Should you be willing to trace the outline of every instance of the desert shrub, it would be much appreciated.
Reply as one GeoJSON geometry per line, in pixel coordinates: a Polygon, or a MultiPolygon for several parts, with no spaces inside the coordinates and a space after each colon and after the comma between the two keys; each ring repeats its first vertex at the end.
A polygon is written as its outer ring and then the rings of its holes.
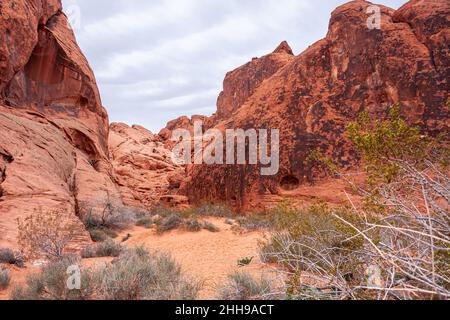
{"type": "Polygon", "coordinates": [[[448,168],[449,151],[448,140],[445,136],[432,137],[421,134],[419,128],[409,126],[407,122],[400,117],[400,109],[397,105],[391,111],[388,119],[384,121],[371,120],[367,113],[363,113],[358,121],[349,126],[348,135],[357,147],[366,163],[366,170],[369,177],[368,187],[358,187],[359,194],[365,197],[365,204],[359,208],[353,206],[354,213],[363,217],[369,212],[376,212],[382,217],[378,222],[364,221],[363,226],[358,226],[344,218],[338,217],[345,223],[359,233],[369,247],[366,254],[373,257],[373,263],[379,270],[383,270],[375,286],[360,285],[365,291],[370,289],[380,297],[386,299],[442,298],[447,300],[450,296],[450,226],[448,209],[450,205],[450,180],[448,168]],[[372,237],[375,230],[380,234],[380,239],[372,237]]]}
{"type": "Polygon", "coordinates": [[[100,229],[92,229],[88,230],[92,241],[97,242],[103,242],[110,239],[114,239],[118,237],[118,233],[115,230],[104,228],[100,229]]]}
{"type": "Polygon", "coordinates": [[[205,222],[204,221],[203,226],[204,229],[214,233],[219,232],[220,232],[220,229],[212,223],[208,222],[205,222]]]}
{"type": "Polygon", "coordinates": [[[102,300],[195,300],[201,287],[199,282],[189,280],[182,274],[180,266],[169,256],[160,254],[151,255],[142,247],[125,251],[111,263],[95,269],[80,269],[81,286],[79,290],[70,290],[68,286],[68,268],[79,265],[78,257],[64,257],[56,261],[51,262],[43,267],[41,271],[28,277],[25,285],[14,287],[11,297],[14,300],[89,300],[93,299],[102,300]]]}
{"type": "Polygon", "coordinates": [[[200,206],[192,209],[191,208],[191,213],[194,215],[202,216],[221,217],[231,217],[235,216],[231,208],[226,205],[216,204],[204,204],[200,206]]]}
{"type": "Polygon", "coordinates": [[[0,248],[0,263],[15,265],[20,268],[24,267],[25,262],[24,258],[20,252],[13,251],[12,249],[6,248],[0,248]]]}
{"type": "Polygon", "coordinates": [[[9,285],[11,280],[10,271],[2,266],[0,266],[0,290],[2,290],[6,289],[9,285]]]}
{"type": "Polygon", "coordinates": [[[183,275],[180,267],[173,259],[166,255],[153,255],[141,248],[126,251],[126,252],[110,264],[97,271],[95,276],[96,282],[96,293],[99,299],[108,300],[194,300],[197,296],[200,286],[197,282],[187,280],[183,275]]]}
{"type": "Polygon", "coordinates": [[[88,259],[97,257],[97,250],[96,246],[92,245],[90,246],[88,246],[84,247],[80,254],[83,259],[88,259]]]}
{"type": "Polygon", "coordinates": [[[69,276],[67,272],[69,267],[78,265],[79,261],[77,257],[69,256],[71,257],[64,257],[56,261],[51,262],[42,268],[41,272],[30,276],[27,279],[25,285],[21,286],[16,286],[13,290],[11,296],[11,300],[88,300],[92,295],[92,284],[90,270],[80,270],[81,282],[81,286],[80,290],[70,290],[67,284],[68,278],[69,276]]]}
{"type": "Polygon", "coordinates": [[[128,212],[122,215],[122,211],[117,211],[111,203],[105,203],[103,210],[99,213],[94,213],[94,209],[89,209],[85,215],[83,219],[83,223],[90,234],[92,241],[97,242],[101,242],[105,241],[109,239],[113,239],[117,238],[118,234],[116,230],[120,230],[124,229],[134,222],[134,216],[128,212]]]}
{"type": "Polygon", "coordinates": [[[389,118],[383,121],[371,121],[367,113],[363,114],[357,122],[351,124],[348,129],[349,137],[355,144],[364,160],[368,181],[362,187],[351,181],[348,174],[335,173],[350,183],[357,195],[364,200],[359,208],[351,202],[351,207],[331,210],[322,205],[316,206],[305,211],[283,206],[277,210],[284,213],[272,215],[272,224],[277,231],[262,249],[262,259],[267,262],[277,262],[280,266],[280,271],[285,278],[288,298],[296,299],[448,299],[450,295],[450,253],[449,193],[450,179],[448,175],[448,141],[421,135],[420,130],[409,126],[400,116],[400,109],[396,107],[391,110],[389,118]]]}
{"type": "Polygon", "coordinates": [[[184,223],[185,229],[191,232],[198,232],[202,230],[204,226],[204,224],[203,223],[196,219],[186,219],[184,223]]]}
{"type": "Polygon", "coordinates": [[[74,238],[79,229],[79,225],[75,218],[69,210],[51,210],[45,211],[41,210],[23,219],[18,219],[18,242],[27,257],[32,258],[43,256],[50,259],[56,259],[60,258],[64,255],[64,251],[66,247],[74,238]]]}
{"type": "Polygon", "coordinates": [[[391,183],[404,170],[400,167],[406,162],[418,169],[426,168],[429,161],[445,165],[448,163],[449,155],[448,142],[445,137],[441,137],[435,138],[422,134],[419,127],[410,126],[401,116],[401,109],[398,104],[390,109],[389,117],[385,120],[372,120],[367,112],[361,113],[358,120],[350,124],[347,128],[347,134],[367,163],[366,170],[369,175],[371,183],[379,179],[386,183],[391,183]]]}
{"type": "Polygon", "coordinates": [[[228,275],[228,282],[218,289],[218,298],[221,300],[272,300],[282,298],[282,295],[277,294],[274,285],[274,281],[264,277],[258,280],[249,274],[244,272],[236,272],[228,275]]]}
{"type": "Polygon", "coordinates": [[[87,230],[94,230],[98,229],[102,227],[102,223],[100,218],[94,215],[92,208],[83,218],[83,223],[85,226],[87,230]]]}
{"type": "Polygon", "coordinates": [[[131,225],[135,223],[136,218],[135,214],[131,208],[123,207],[116,212],[116,213],[109,217],[109,218],[106,223],[106,227],[110,229],[117,230],[123,230],[127,228],[131,225]]]}
{"type": "Polygon", "coordinates": [[[119,244],[113,241],[105,241],[105,242],[98,244],[96,250],[98,258],[99,257],[115,257],[119,256],[123,249],[123,247],[119,244]]]}
{"type": "Polygon", "coordinates": [[[155,217],[156,216],[161,218],[165,218],[174,214],[180,213],[178,211],[173,209],[174,208],[169,208],[162,206],[156,206],[150,210],[151,216],[155,217]]]}
{"type": "Polygon", "coordinates": [[[237,262],[238,266],[240,267],[244,267],[249,266],[252,262],[254,258],[255,257],[245,257],[247,258],[239,259],[237,262]]]}
{"type": "Polygon", "coordinates": [[[13,250],[8,248],[0,248],[0,263],[13,264],[14,264],[15,259],[15,255],[13,250]]]}
{"type": "MultiPolygon", "coordinates": [[[[249,231],[253,231],[269,229],[272,227],[271,220],[266,214],[253,214],[251,215],[237,218],[237,222],[241,228],[242,228],[249,231]]],[[[230,223],[233,224],[235,223],[230,223]]]]}
{"type": "Polygon", "coordinates": [[[363,239],[359,237],[357,232],[334,216],[334,214],[339,214],[354,222],[358,219],[346,209],[330,209],[323,205],[317,205],[306,209],[295,210],[290,208],[288,215],[276,217],[274,224],[276,232],[271,235],[268,242],[261,249],[261,257],[264,262],[271,263],[278,263],[282,268],[283,272],[288,280],[287,287],[291,298],[308,299],[356,298],[353,294],[352,286],[366,281],[365,271],[369,263],[364,253],[366,248],[363,239]],[[310,296],[311,283],[315,284],[315,297],[310,296]],[[305,282],[296,283],[299,273],[305,282]]]}
{"type": "Polygon", "coordinates": [[[120,203],[115,203],[108,195],[105,200],[97,203],[84,203],[80,204],[81,209],[80,210],[83,217],[83,222],[87,230],[102,230],[106,232],[110,231],[114,233],[114,230],[121,230],[125,229],[131,225],[134,224],[138,216],[142,216],[143,213],[137,209],[124,206],[120,203]]]}
{"type": "Polygon", "coordinates": [[[92,241],[97,242],[102,242],[107,240],[110,238],[106,233],[106,232],[100,229],[91,229],[93,230],[89,230],[89,233],[92,241]]]}
{"type": "Polygon", "coordinates": [[[105,228],[107,229],[101,229],[101,231],[103,231],[108,237],[112,239],[116,239],[118,236],[118,232],[116,230],[105,228]]]}
{"type": "Polygon", "coordinates": [[[85,247],[81,253],[82,258],[106,257],[118,257],[121,253],[123,251],[123,247],[121,245],[110,239],[92,246],[85,247]]]}
{"type": "Polygon", "coordinates": [[[180,214],[176,213],[174,213],[170,215],[157,222],[157,232],[161,234],[162,233],[173,230],[178,228],[182,225],[183,221],[183,219],[180,214]]]}
{"type": "Polygon", "coordinates": [[[139,218],[136,223],[136,226],[144,227],[148,229],[150,229],[154,224],[154,222],[152,218],[148,216],[144,216],[144,217],[139,218]]]}

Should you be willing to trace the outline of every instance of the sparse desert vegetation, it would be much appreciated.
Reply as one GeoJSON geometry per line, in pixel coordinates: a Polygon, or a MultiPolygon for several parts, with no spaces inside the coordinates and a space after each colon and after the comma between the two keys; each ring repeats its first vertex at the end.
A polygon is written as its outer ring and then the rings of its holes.
{"type": "Polygon", "coordinates": [[[228,276],[228,281],[218,289],[218,299],[223,300],[268,300],[281,299],[284,295],[284,293],[277,293],[275,286],[274,281],[268,278],[262,277],[257,279],[248,273],[244,272],[234,272],[228,276]]]}
{"type": "Polygon", "coordinates": [[[69,290],[67,284],[67,271],[70,266],[81,266],[80,259],[74,256],[63,257],[58,260],[49,262],[39,273],[29,276],[24,286],[15,286],[10,297],[15,300],[90,300],[94,299],[111,300],[195,300],[201,287],[200,282],[185,277],[180,267],[170,256],[163,254],[151,254],[142,248],[124,250],[115,260],[110,263],[92,268],[80,268],[81,284],[80,289],[69,290]]]}
{"type": "Polygon", "coordinates": [[[100,299],[109,300],[195,300],[201,287],[199,282],[192,279],[188,279],[183,275],[180,267],[170,256],[163,254],[149,254],[144,248],[136,248],[125,252],[110,264],[98,270],[95,276],[95,288],[96,293],[100,299]]]}
{"type": "Polygon", "coordinates": [[[123,252],[124,248],[113,240],[109,239],[104,241],[84,248],[81,253],[81,258],[88,258],[109,257],[117,257],[123,252]]]}
{"type": "Polygon", "coordinates": [[[102,203],[85,203],[81,205],[80,214],[82,216],[83,224],[89,232],[92,240],[95,242],[102,242],[109,239],[115,239],[120,231],[125,229],[134,224],[135,224],[142,212],[136,209],[126,207],[121,204],[116,203],[108,197],[102,203]]]}
{"type": "Polygon", "coordinates": [[[18,219],[18,242],[23,252],[27,258],[35,258],[43,256],[49,259],[60,259],[64,254],[66,248],[75,237],[80,228],[80,224],[70,211],[63,209],[46,211],[41,210],[23,219],[18,219]]]}
{"type": "MultiPolygon", "coordinates": [[[[300,208],[287,198],[269,211],[245,216],[238,216],[223,206],[216,207],[209,205],[183,210],[158,207],[126,219],[141,228],[136,238],[129,233],[130,223],[91,223],[97,230],[108,229],[125,232],[122,238],[137,244],[145,232],[160,237],[178,236],[179,232],[199,233],[203,230],[222,232],[209,219],[208,210],[213,210],[213,219],[220,219],[229,232],[238,231],[236,238],[254,232],[267,234],[265,241],[260,241],[259,260],[252,256],[237,260],[238,271],[230,273],[227,279],[222,279],[215,290],[214,297],[229,300],[289,299],[293,300],[450,299],[449,252],[449,181],[447,168],[448,148],[441,140],[422,135],[418,129],[407,125],[400,117],[397,108],[393,108],[389,120],[374,123],[363,113],[359,122],[352,123],[348,129],[348,134],[366,161],[366,180],[362,185],[355,183],[333,165],[331,161],[315,152],[315,159],[351,184],[354,194],[348,196],[348,206],[332,206],[322,202],[300,208]],[[259,263],[266,275],[260,276],[247,272],[247,267],[259,263]]],[[[103,237],[97,243],[82,250],[82,258],[111,257],[115,260],[96,269],[83,268],[82,273],[88,286],[70,294],[61,287],[62,271],[69,263],[79,263],[78,258],[50,255],[53,260],[39,274],[29,278],[25,287],[13,289],[12,297],[18,299],[106,299],[110,300],[159,299],[195,299],[201,290],[200,282],[187,278],[175,260],[166,254],[152,254],[142,248],[131,248],[113,241],[110,237],[103,237]]],[[[17,256],[12,250],[0,250],[0,256],[2,263],[13,263],[17,256]]],[[[21,237],[28,239],[27,233],[38,229],[44,222],[40,221],[23,227],[21,237]]],[[[51,213],[49,226],[56,229],[48,233],[58,238],[61,225],[55,223],[55,218],[51,213]]],[[[3,270],[3,283],[9,283],[9,273],[3,270]]]]}
{"type": "Polygon", "coordinates": [[[2,263],[11,265],[15,265],[18,267],[23,267],[24,265],[24,258],[22,254],[9,248],[0,248],[0,264],[2,263]]]}
{"type": "Polygon", "coordinates": [[[80,289],[72,290],[68,288],[68,275],[67,271],[69,267],[79,265],[79,258],[75,256],[65,256],[55,260],[51,261],[42,267],[41,271],[37,273],[28,276],[24,284],[16,285],[13,289],[11,295],[11,299],[16,300],[87,300],[93,294],[92,285],[92,274],[87,270],[81,270],[80,275],[80,289]]]}
{"type": "MultiPolygon", "coordinates": [[[[400,117],[399,108],[394,106],[387,121],[371,121],[367,114],[363,113],[359,121],[349,125],[348,134],[366,159],[368,180],[364,188],[352,183],[355,191],[363,200],[360,205],[354,204],[349,196],[349,207],[330,208],[324,203],[300,210],[287,202],[281,204],[270,213],[243,219],[240,226],[260,225],[273,231],[268,242],[261,247],[262,260],[275,266],[286,279],[286,294],[291,299],[448,299],[450,295],[449,250],[449,204],[448,147],[443,139],[423,136],[418,128],[408,126],[400,117]]],[[[347,175],[336,172],[346,179],[347,175]]]]}
{"type": "Polygon", "coordinates": [[[215,225],[210,222],[203,220],[204,218],[214,216],[221,216],[226,213],[226,217],[232,215],[232,211],[228,207],[222,206],[213,206],[207,205],[183,210],[179,209],[166,208],[158,206],[150,210],[139,217],[136,222],[136,226],[144,227],[149,229],[154,227],[158,234],[163,234],[170,231],[178,229],[184,230],[190,232],[198,232],[202,230],[207,230],[211,232],[218,232],[219,230],[215,225]],[[212,208],[216,211],[211,215],[206,214],[208,208],[212,208]]]}
{"type": "Polygon", "coordinates": [[[4,290],[5,289],[9,286],[11,279],[10,271],[6,268],[0,265],[0,290],[4,290]]]}
{"type": "MultiPolygon", "coordinates": [[[[447,168],[448,148],[441,140],[422,135],[418,129],[407,125],[400,117],[397,108],[393,108],[389,120],[372,122],[366,114],[361,114],[360,121],[350,124],[348,134],[365,159],[368,179],[362,186],[355,183],[333,165],[331,161],[315,152],[315,159],[337,175],[341,175],[353,187],[354,195],[348,195],[348,206],[330,206],[323,202],[304,207],[298,207],[288,199],[266,212],[239,217],[226,207],[209,205],[183,210],[158,207],[134,216],[126,215],[126,224],[107,221],[124,221],[115,214],[115,218],[110,220],[107,215],[99,220],[91,218],[87,220],[94,230],[127,230],[132,222],[139,227],[151,228],[150,232],[162,237],[169,231],[177,230],[198,233],[202,230],[217,232],[222,231],[208,220],[208,210],[213,210],[212,214],[231,230],[242,232],[266,232],[266,240],[260,242],[260,260],[267,276],[258,276],[245,272],[247,267],[256,262],[253,256],[238,260],[239,271],[232,272],[216,289],[215,297],[228,300],[288,299],[292,300],[441,299],[450,299],[449,249],[449,181],[447,168]]],[[[16,299],[105,299],[111,300],[158,299],[195,299],[202,288],[199,281],[188,280],[177,263],[167,254],[151,254],[143,248],[130,249],[114,241],[108,236],[99,238],[95,245],[86,247],[82,253],[82,258],[115,257],[113,261],[97,269],[83,269],[82,273],[88,287],[69,293],[61,286],[62,270],[70,263],[80,263],[76,258],[61,256],[67,238],[59,239],[61,224],[55,222],[56,216],[50,212],[47,227],[55,228],[50,234],[63,245],[52,247],[33,235],[43,252],[56,261],[49,263],[40,274],[30,277],[25,287],[13,289],[12,297],[16,299]]],[[[31,220],[21,232],[22,239],[29,239],[28,233],[38,229],[37,234],[42,236],[41,228],[45,220],[31,220]]],[[[13,263],[17,255],[10,250],[0,250],[0,257],[3,263],[13,263]]],[[[2,281],[6,287],[9,283],[9,271],[2,270],[2,281]]],[[[128,232],[124,239],[135,240],[128,232]]]]}

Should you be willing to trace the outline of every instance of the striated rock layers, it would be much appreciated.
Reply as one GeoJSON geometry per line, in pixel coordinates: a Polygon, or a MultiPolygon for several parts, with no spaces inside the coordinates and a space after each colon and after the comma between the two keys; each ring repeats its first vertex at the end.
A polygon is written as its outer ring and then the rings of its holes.
{"type": "MultiPolygon", "coordinates": [[[[59,208],[70,210],[76,220],[81,213],[81,207],[90,206],[107,198],[120,202],[120,195],[112,179],[112,169],[108,157],[108,119],[106,111],[102,106],[94,75],[77,44],[73,33],[61,8],[61,0],[12,0],[0,2],[0,226],[0,244],[16,245],[16,219],[36,212],[59,208]]],[[[89,240],[80,222],[79,242],[89,240]]]]}
{"type": "Polygon", "coordinates": [[[381,5],[381,29],[369,29],[367,9],[372,3],[364,1],[353,1],[337,8],[332,14],[327,36],[314,44],[298,56],[293,56],[287,44],[283,43],[273,54],[250,62],[227,75],[224,84],[224,89],[218,100],[218,112],[207,121],[208,126],[223,130],[228,128],[257,129],[263,128],[280,130],[280,172],[273,176],[261,176],[259,165],[219,165],[209,166],[205,165],[189,166],[187,179],[182,188],[193,203],[207,200],[232,202],[240,207],[255,208],[262,198],[301,188],[317,178],[311,167],[304,163],[311,151],[318,148],[344,166],[350,166],[359,159],[344,135],[346,125],[365,109],[378,118],[384,118],[393,104],[401,103],[404,116],[412,123],[431,133],[448,132],[448,99],[450,16],[450,3],[445,0],[422,1],[412,0],[396,11],[381,5]]]}

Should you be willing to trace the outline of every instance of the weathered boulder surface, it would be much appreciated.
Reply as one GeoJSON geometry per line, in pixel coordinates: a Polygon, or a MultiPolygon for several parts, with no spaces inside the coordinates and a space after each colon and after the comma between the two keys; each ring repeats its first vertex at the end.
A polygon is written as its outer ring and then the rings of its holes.
{"type": "Polygon", "coordinates": [[[311,183],[322,174],[306,164],[305,160],[312,150],[319,149],[345,167],[353,166],[359,159],[345,135],[345,127],[365,109],[374,117],[384,118],[393,104],[400,103],[404,117],[412,124],[418,125],[430,133],[448,132],[448,69],[450,20],[450,3],[445,0],[424,1],[420,0],[410,1],[398,10],[380,6],[382,14],[381,29],[369,29],[367,9],[372,3],[360,0],[350,2],[337,8],[332,14],[327,36],[294,58],[287,50],[282,50],[283,64],[269,58],[260,71],[257,59],[227,75],[224,91],[218,101],[218,112],[213,118],[215,127],[223,131],[228,128],[257,129],[263,128],[280,130],[280,172],[273,176],[261,176],[259,166],[223,165],[201,165],[189,167],[189,178],[183,189],[193,203],[206,200],[234,202],[240,207],[252,208],[259,205],[263,197],[294,190],[311,183]]]}
{"type": "MultiPolygon", "coordinates": [[[[108,157],[108,116],[102,105],[93,72],[77,44],[73,33],[63,12],[60,0],[12,0],[0,2],[0,185],[0,245],[16,246],[16,219],[41,211],[63,208],[73,213],[74,219],[78,221],[82,206],[91,206],[107,197],[120,201],[120,195],[112,179],[112,169],[108,157]]],[[[78,244],[90,240],[80,222],[78,244]]]]}

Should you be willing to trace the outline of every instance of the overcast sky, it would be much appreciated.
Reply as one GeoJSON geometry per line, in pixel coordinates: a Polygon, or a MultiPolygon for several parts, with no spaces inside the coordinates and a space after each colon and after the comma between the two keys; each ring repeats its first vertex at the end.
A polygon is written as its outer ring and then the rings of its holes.
{"type": "MultiPolygon", "coordinates": [[[[216,102],[225,74],[255,57],[261,56],[274,50],[281,41],[288,40],[296,55],[326,35],[330,14],[336,6],[348,2],[344,0],[133,0],[63,0],[64,8],[73,26],[79,44],[94,70],[101,93],[103,103],[108,111],[111,121],[142,125],[157,133],[168,121],[183,115],[203,114],[209,115],[216,111],[216,102]]],[[[395,8],[400,7],[407,0],[378,0],[379,3],[395,8]]]]}

